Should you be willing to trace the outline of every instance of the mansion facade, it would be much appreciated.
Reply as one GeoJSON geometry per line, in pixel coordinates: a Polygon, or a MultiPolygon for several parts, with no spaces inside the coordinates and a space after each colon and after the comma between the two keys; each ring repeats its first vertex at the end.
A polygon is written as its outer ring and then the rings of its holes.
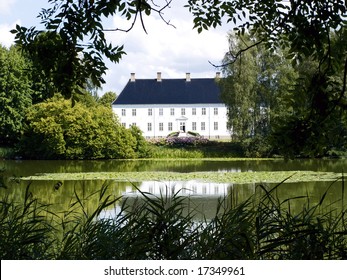
{"type": "Polygon", "coordinates": [[[220,90],[217,81],[220,77],[219,73],[213,78],[205,78],[191,79],[190,75],[188,72],[185,79],[162,79],[160,71],[155,79],[136,79],[133,72],[129,81],[118,97],[112,104],[112,108],[114,112],[118,117],[120,122],[123,126],[128,127],[135,125],[140,128],[145,138],[163,138],[174,132],[179,132],[182,136],[189,132],[195,132],[208,139],[221,139],[230,138],[231,133],[227,127],[227,108],[224,103],[220,100],[220,90]]]}

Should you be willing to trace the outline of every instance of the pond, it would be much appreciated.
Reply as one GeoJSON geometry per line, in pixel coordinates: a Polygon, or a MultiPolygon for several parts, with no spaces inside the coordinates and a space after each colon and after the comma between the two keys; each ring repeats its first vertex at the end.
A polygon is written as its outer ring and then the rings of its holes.
{"type": "MultiPolygon", "coordinates": [[[[129,204],[140,196],[140,192],[146,192],[158,195],[171,195],[176,192],[189,197],[196,210],[206,217],[213,216],[220,198],[228,195],[229,203],[237,204],[254,194],[259,184],[271,187],[285,180],[279,189],[277,194],[280,199],[301,196],[309,196],[312,203],[318,202],[327,189],[326,204],[347,199],[340,177],[345,168],[347,160],[335,159],[284,160],[278,159],[249,160],[245,159],[234,160],[214,159],[198,160],[120,160],[76,161],[0,161],[0,171],[2,168],[8,190],[1,190],[1,195],[7,194],[11,197],[20,201],[24,197],[26,188],[29,184],[31,193],[45,203],[53,204],[56,211],[63,211],[67,209],[76,195],[87,201],[88,208],[92,210],[97,201],[87,199],[91,193],[98,191],[104,185],[108,185],[107,191],[111,196],[127,198],[129,204]],[[294,176],[287,180],[288,176],[294,176]]],[[[292,207],[301,207],[303,202],[299,200],[294,200],[292,207]]],[[[112,215],[116,209],[110,208],[108,215],[112,215]]]]}

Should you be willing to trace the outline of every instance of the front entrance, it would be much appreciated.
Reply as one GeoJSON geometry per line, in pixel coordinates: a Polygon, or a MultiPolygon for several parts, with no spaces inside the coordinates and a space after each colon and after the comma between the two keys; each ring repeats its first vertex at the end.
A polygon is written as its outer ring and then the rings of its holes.
{"type": "Polygon", "coordinates": [[[180,122],[180,132],[181,132],[185,133],[186,131],[186,123],[184,122],[180,122]]]}

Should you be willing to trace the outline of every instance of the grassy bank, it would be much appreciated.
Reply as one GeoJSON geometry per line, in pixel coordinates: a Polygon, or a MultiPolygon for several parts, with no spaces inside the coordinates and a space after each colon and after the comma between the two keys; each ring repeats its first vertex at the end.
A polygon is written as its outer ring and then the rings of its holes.
{"type": "MultiPolygon", "coordinates": [[[[177,193],[168,195],[164,193],[158,197],[142,192],[142,197],[132,203],[107,195],[107,186],[86,198],[75,191],[75,199],[71,204],[70,208],[62,213],[52,213],[49,205],[42,205],[33,197],[28,186],[23,203],[17,203],[2,196],[0,207],[0,249],[1,259],[175,259],[347,259],[347,222],[343,200],[327,208],[322,205],[329,190],[322,196],[318,204],[312,205],[308,196],[280,200],[275,193],[284,185],[280,184],[271,189],[261,185],[257,187],[256,193],[247,200],[237,205],[232,204],[232,196],[221,199],[212,219],[196,221],[189,199],[177,193]],[[111,218],[100,218],[104,211],[118,203],[122,209],[111,218]],[[85,205],[85,199],[95,199],[99,202],[93,211],[88,211],[85,205]],[[302,209],[293,213],[290,205],[298,200],[302,201],[302,209]]],[[[332,184],[341,184],[341,189],[344,193],[344,182],[332,184]]]]}
{"type": "Polygon", "coordinates": [[[243,157],[244,155],[243,151],[239,143],[229,142],[214,141],[210,141],[202,143],[194,143],[190,144],[184,143],[168,144],[163,141],[158,141],[155,143],[149,143],[150,149],[149,156],[152,158],[226,158],[243,157]]]}

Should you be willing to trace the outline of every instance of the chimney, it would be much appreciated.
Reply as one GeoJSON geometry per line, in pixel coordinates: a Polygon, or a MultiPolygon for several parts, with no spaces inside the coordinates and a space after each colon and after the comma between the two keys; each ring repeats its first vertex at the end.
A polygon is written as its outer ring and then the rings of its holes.
{"type": "Polygon", "coordinates": [[[135,82],[135,73],[131,73],[131,77],[130,81],[133,82],[135,82]]]}
{"type": "Polygon", "coordinates": [[[220,75],[221,73],[220,72],[216,72],[216,80],[219,80],[220,79],[220,75]]]}
{"type": "Polygon", "coordinates": [[[162,81],[161,72],[157,72],[157,82],[161,82],[162,81]]]}
{"type": "Polygon", "coordinates": [[[186,73],[186,82],[190,82],[191,80],[190,73],[186,73]]]}

